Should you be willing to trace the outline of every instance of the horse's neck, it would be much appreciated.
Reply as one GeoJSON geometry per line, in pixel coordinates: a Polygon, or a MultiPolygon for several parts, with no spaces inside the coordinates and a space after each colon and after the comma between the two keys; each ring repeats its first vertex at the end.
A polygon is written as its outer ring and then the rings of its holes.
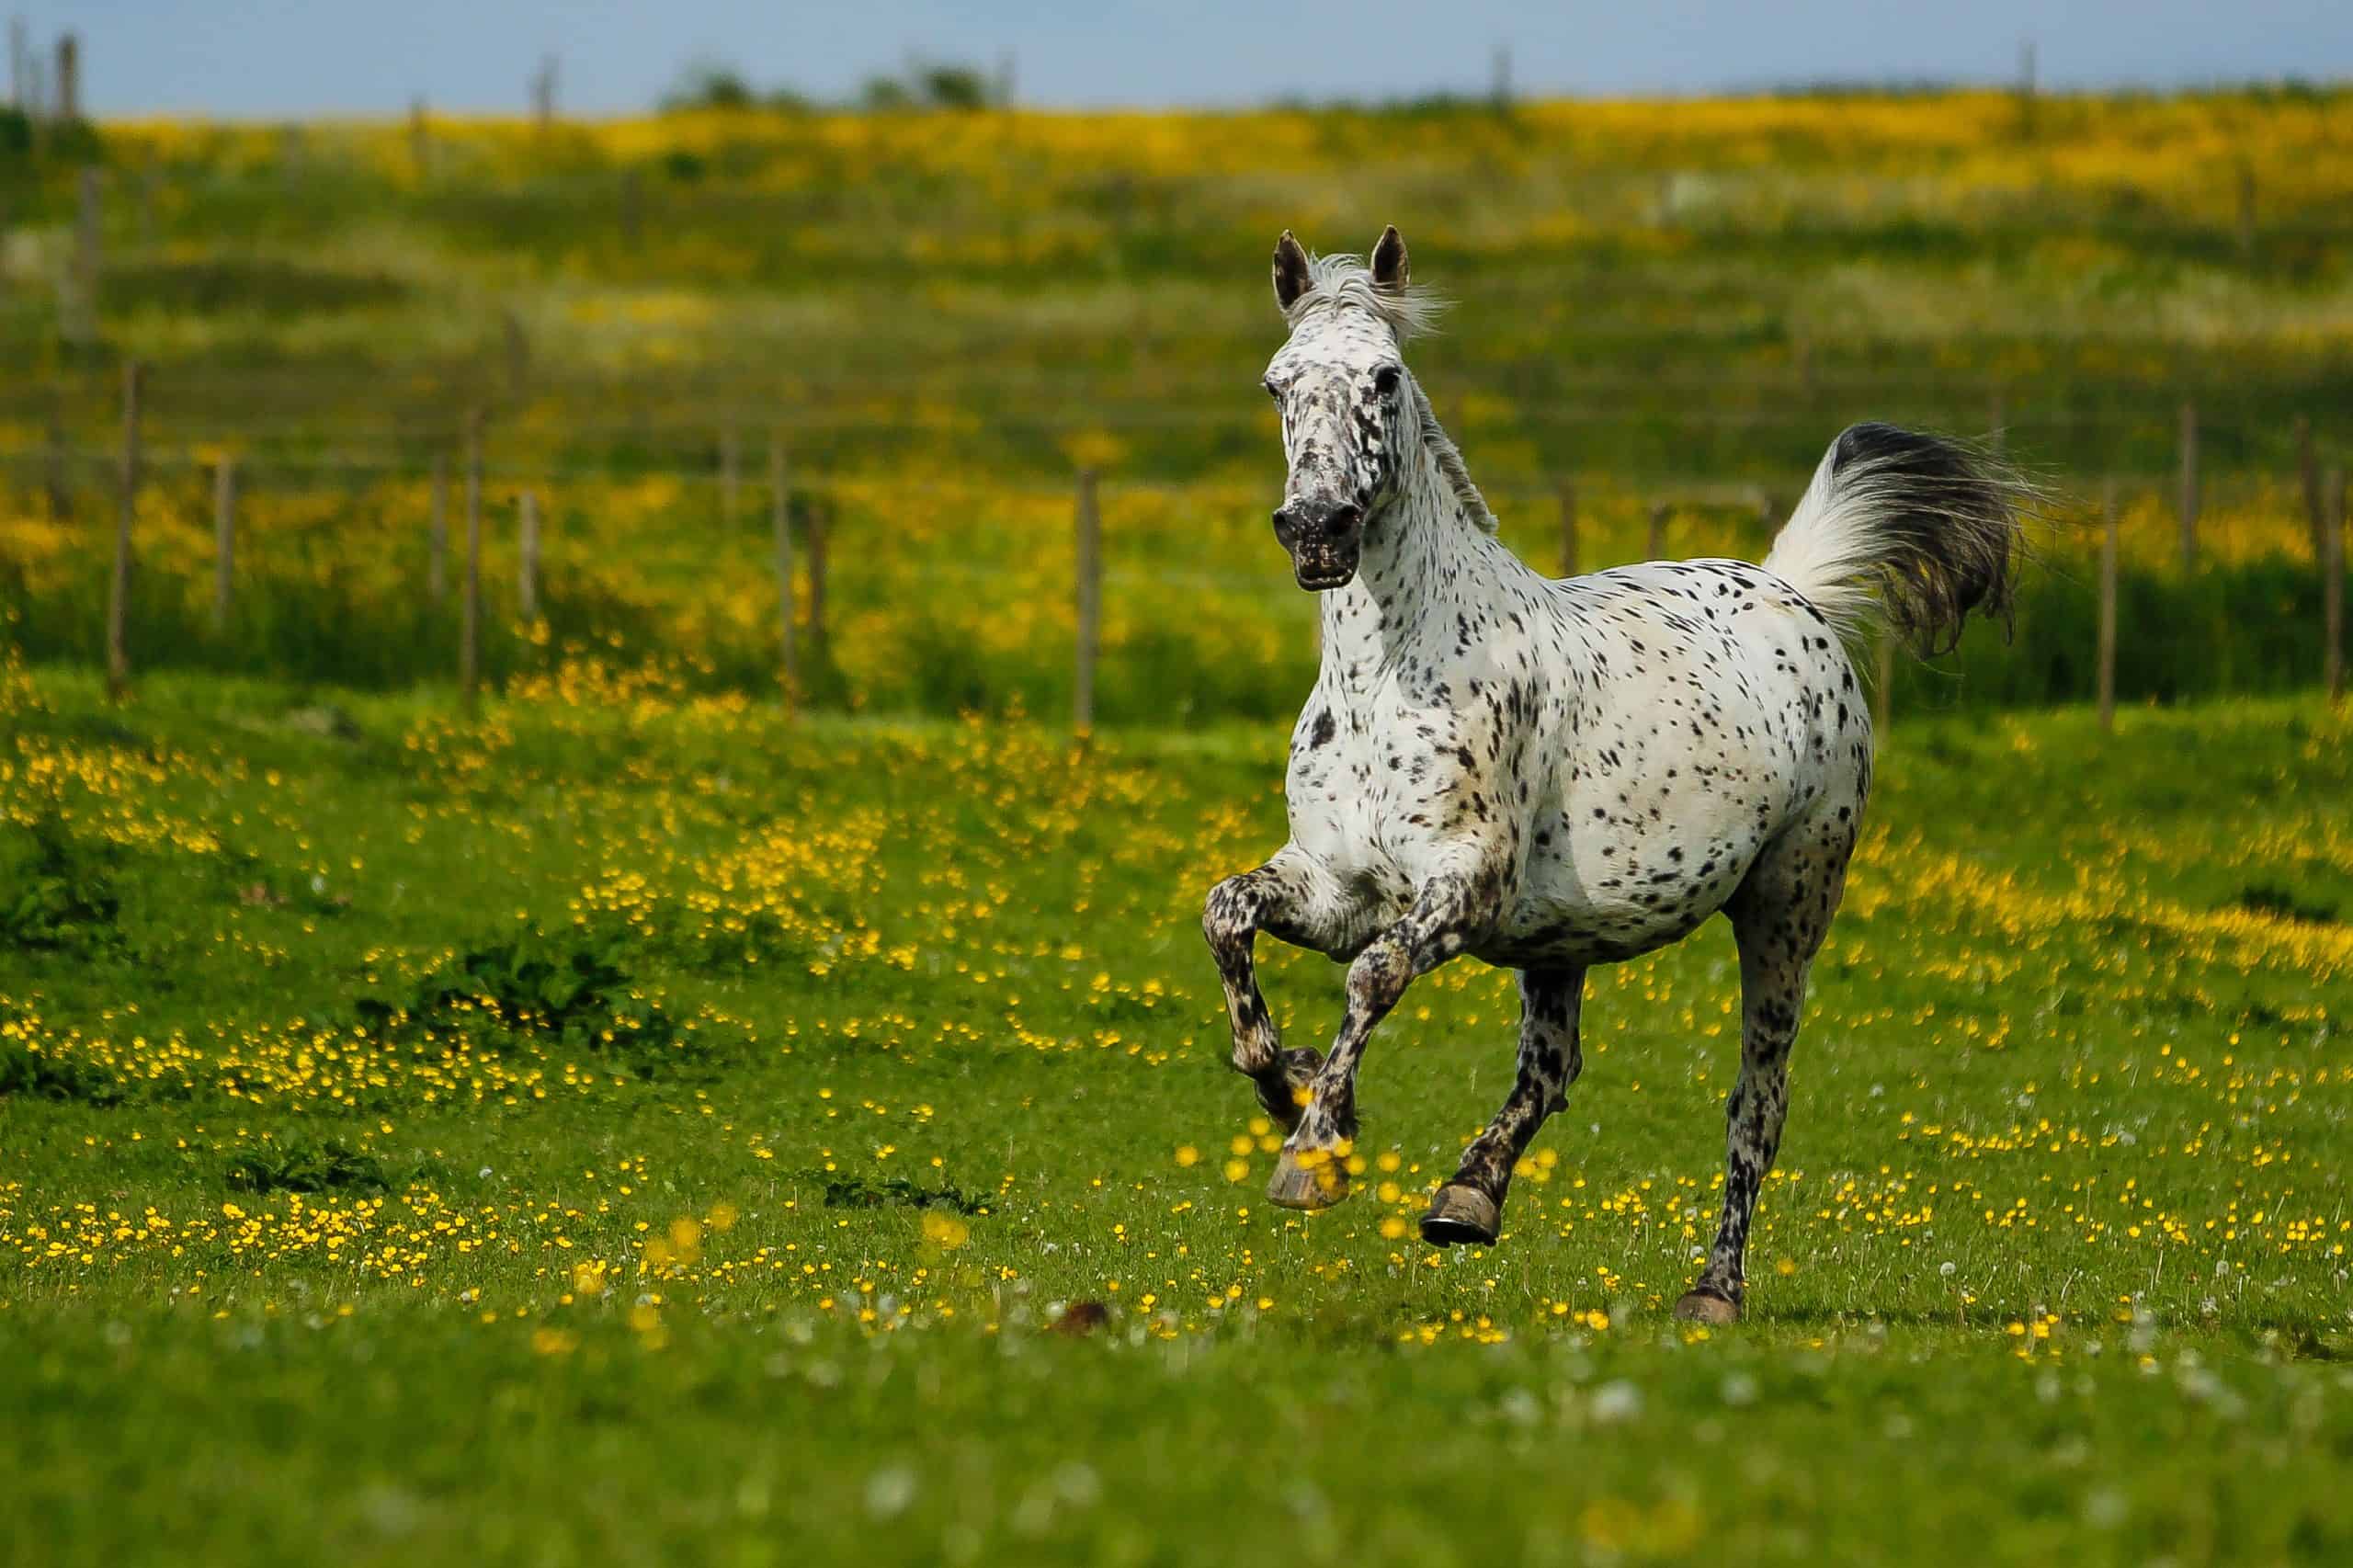
{"type": "Polygon", "coordinates": [[[1394,494],[1378,517],[1368,526],[1357,576],[1347,587],[1324,593],[1322,605],[1323,677],[1347,687],[1371,679],[1417,641],[1423,629],[1437,620],[1451,628],[1461,603],[1492,574],[1502,546],[1472,517],[1426,436],[1404,463],[1394,494]]]}

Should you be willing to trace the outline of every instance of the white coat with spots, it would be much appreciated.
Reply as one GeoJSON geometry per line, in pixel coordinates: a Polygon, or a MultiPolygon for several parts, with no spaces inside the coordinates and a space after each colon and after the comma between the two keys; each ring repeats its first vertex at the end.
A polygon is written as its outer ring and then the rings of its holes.
{"type": "Polygon", "coordinates": [[[1784,1121],[1786,1070],[1812,960],[1836,911],[1870,784],[1872,745],[1867,703],[1845,646],[1848,635],[1888,623],[1925,650],[1949,643],[1965,612],[2006,610],[2019,538],[2013,483],[1957,445],[1883,426],[1857,426],[1837,437],[1762,565],[1726,560],[1651,562],[1557,582],[1530,570],[1498,540],[1491,515],[1400,356],[1430,308],[1408,287],[1405,246],[1391,228],[1366,266],[1344,256],[1312,260],[1287,233],[1275,252],[1275,288],[1291,334],[1265,378],[1281,410],[1290,478],[1273,523],[1301,586],[1322,594],[1322,667],[1291,742],[1287,790],[1291,839],[1264,865],[1221,881],[1208,897],[1203,927],[1222,975],[1234,1034],[1233,1062],[1289,1134],[1268,1196],[1288,1207],[1321,1208],[1345,1196],[1357,1069],[1370,1033],[1416,976],[1462,953],[1519,971],[1523,1010],[1515,1086],[1421,1221],[1431,1243],[1495,1242],[1514,1165],[1581,1072],[1578,1023],[1586,970],[1676,942],[1721,909],[1737,937],[1743,992],[1742,1066],[1728,1102],[1728,1160],[1720,1230],[1682,1314],[1721,1322],[1739,1315],[1747,1228],[1784,1121]],[[1253,974],[1258,931],[1348,962],[1346,1013],[1330,1052],[1282,1047],[1253,974]]]}

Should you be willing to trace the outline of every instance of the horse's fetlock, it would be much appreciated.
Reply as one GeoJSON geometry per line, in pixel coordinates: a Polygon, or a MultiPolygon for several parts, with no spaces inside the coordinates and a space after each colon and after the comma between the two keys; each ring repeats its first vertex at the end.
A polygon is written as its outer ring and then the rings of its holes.
{"type": "Polygon", "coordinates": [[[1500,1210],[1505,1201],[1512,1176],[1511,1163],[1502,1158],[1499,1151],[1474,1144],[1460,1164],[1452,1180],[1454,1184],[1471,1187],[1484,1195],[1500,1210]]]}

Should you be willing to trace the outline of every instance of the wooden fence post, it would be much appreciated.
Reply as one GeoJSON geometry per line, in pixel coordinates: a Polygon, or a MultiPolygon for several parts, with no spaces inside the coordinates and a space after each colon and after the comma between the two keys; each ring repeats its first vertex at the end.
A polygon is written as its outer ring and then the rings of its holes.
{"type": "Polygon", "coordinates": [[[558,58],[552,52],[543,55],[540,68],[531,79],[531,94],[536,129],[543,134],[552,128],[555,119],[559,74],[558,58]]]}
{"type": "Polygon", "coordinates": [[[53,383],[50,388],[47,407],[44,483],[48,512],[51,521],[63,524],[72,517],[73,502],[62,394],[53,383]]]}
{"type": "Polygon", "coordinates": [[[1074,518],[1076,630],[1073,727],[1082,738],[1090,734],[1094,726],[1096,672],[1099,643],[1100,597],[1100,534],[1096,471],[1090,467],[1080,470],[1074,518]]]}
{"type": "Polygon", "coordinates": [[[2323,551],[2324,593],[2324,684],[2331,705],[2343,702],[2346,690],[2344,651],[2344,591],[2345,477],[2342,468],[2333,467],[2328,471],[2323,551]]]}
{"type": "Polygon", "coordinates": [[[80,173],[77,184],[78,199],[70,306],[60,324],[64,337],[70,343],[87,344],[97,339],[102,261],[100,253],[101,174],[96,166],[85,166],[80,173]]]}
{"type": "Polygon", "coordinates": [[[428,178],[431,173],[432,154],[426,99],[421,96],[414,96],[411,100],[409,119],[410,153],[415,176],[420,184],[428,178]]]}
{"type": "Polygon", "coordinates": [[[737,432],[731,424],[722,431],[720,448],[720,473],[722,522],[731,534],[736,526],[739,460],[737,432]]]}
{"type": "Polygon", "coordinates": [[[529,338],[518,317],[511,308],[501,312],[501,324],[508,395],[517,405],[527,400],[532,355],[529,338]]]}
{"type": "Polygon", "coordinates": [[[68,30],[60,36],[55,44],[52,112],[60,125],[69,125],[82,119],[80,79],[80,44],[77,33],[68,30]]]}
{"type": "Polygon", "coordinates": [[[2116,483],[2112,477],[2104,483],[2102,495],[2103,528],[2101,541],[2097,657],[2098,729],[2104,735],[2112,733],[2114,725],[2119,543],[2119,517],[2116,483]]]}
{"type": "Polygon", "coordinates": [[[466,552],[461,609],[460,645],[460,677],[463,700],[469,714],[477,710],[479,699],[479,652],[481,520],[481,498],[483,470],[483,415],[479,408],[470,410],[466,418],[465,473],[466,552]]]}
{"type": "Polygon", "coordinates": [[[437,607],[445,601],[447,595],[448,555],[448,460],[446,452],[437,452],[434,457],[431,476],[428,527],[428,594],[431,604],[437,607]]]}
{"type": "Polygon", "coordinates": [[[2256,177],[2251,163],[2241,163],[2238,173],[2237,240],[2243,261],[2251,265],[2256,258],[2257,237],[2257,208],[2256,177]]]}
{"type": "Polygon", "coordinates": [[[1665,559],[1667,524],[1671,509],[1668,502],[1654,503],[1650,509],[1646,550],[1646,558],[1654,561],[1665,559]]]}
{"type": "Polygon", "coordinates": [[[236,490],[234,458],[224,451],[216,462],[214,492],[216,562],[213,610],[213,622],[215,632],[225,631],[233,605],[234,564],[234,519],[236,490]]]}
{"type": "Polygon", "coordinates": [[[518,608],[521,619],[534,623],[540,617],[540,539],[539,503],[536,491],[526,487],[518,496],[518,608]]]}
{"type": "Polygon", "coordinates": [[[2315,458],[2311,422],[2307,415],[2298,415],[2294,423],[2300,475],[2313,553],[2316,562],[2324,558],[2325,517],[2319,473],[2315,458]]]}
{"type": "Polygon", "coordinates": [[[781,662],[781,699],[789,712],[795,703],[800,685],[794,608],[793,551],[786,453],[781,430],[772,431],[769,443],[769,477],[774,561],[778,589],[781,662]]]}
{"type": "Polygon", "coordinates": [[[2199,445],[2199,426],[2195,402],[2185,399],[2180,409],[2179,447],[2179,491],[2178,510],[2181,560],[2185,572],[2195,569],[2197,551],[2197,531],[2200,502],[2199,445]]]}
{"type": "Polygon", "coordinates": [[[809,508],[807,546],[808,632],[807,645],[813,658],[822,663],[827,644],[827,587],[830,537],[829,515],[826,504],[818,501],[809,508]]]}
{"type": "Polygon", "coordinates": [[[136,360],[125,364],[123,374],[123,427],[119,502],[107,621],[108,686],[110,699],[119,704],[128,696],[130,667],[127,642],[127,619],[132,571],[132,530],[141,480],[140,423],[142,369],[136,360]]]}
{"type": "Polygon", "coordinates": [[[1557,489],[1560,532],[1560,575],[1564,579],[1577,575],[1579,569],[1578,527],[1575,486],[1572,481],[1563,480],[1557,489]]]}

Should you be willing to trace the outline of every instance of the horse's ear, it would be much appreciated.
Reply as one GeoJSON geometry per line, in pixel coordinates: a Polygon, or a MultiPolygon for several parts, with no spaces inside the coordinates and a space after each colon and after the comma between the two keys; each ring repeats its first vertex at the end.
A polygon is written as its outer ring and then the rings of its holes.
{"type": "Polygon", "coordinates": [[[1290,231],[1285,230],[1275,247],[1272,270],[1274,290],[1279,309],[1287,313],[1294,303],[1310,287],[1309,261],[1305,252],[1290,231]]]}
{"type": "Polygon", "coordinates": [[[1397,228],[1390,224],[1384,230],[1371,255],[1371,269],[1374,282],[1382,287],[1402,288],[1409,281],[1409,261],[1406,247],[1397,228]]]}

